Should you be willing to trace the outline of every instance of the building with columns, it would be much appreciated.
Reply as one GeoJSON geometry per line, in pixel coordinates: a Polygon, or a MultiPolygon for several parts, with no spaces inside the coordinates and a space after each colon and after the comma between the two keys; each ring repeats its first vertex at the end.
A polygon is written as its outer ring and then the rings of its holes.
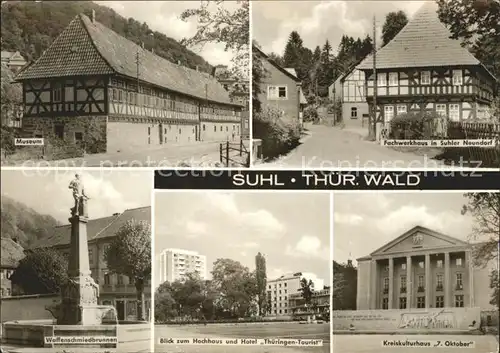
{"type": "Polygon", "coordinates": [[[493,308],[490,303],[491,293],[489,289],[489,277],[491,266],[480,268],[474,266],[472,259],[473,245],[463,241],[421,226],[416,226],[395,239],[376,250],[369,255],[358,259],[358,277],[357,310],[399,309],[462,308],[478,307],[485,311],[493,308]]]}

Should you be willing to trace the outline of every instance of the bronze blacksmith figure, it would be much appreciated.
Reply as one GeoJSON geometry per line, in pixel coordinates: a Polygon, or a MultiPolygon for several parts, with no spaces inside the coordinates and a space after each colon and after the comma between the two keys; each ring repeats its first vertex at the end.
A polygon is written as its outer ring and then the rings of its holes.
{"type": "Polygon", "coordinates": [[[73,196],[74,200],[74,207],[71,209],[72,215],[76,215],[83,216],[87,217],[87,200],[89,199],[85,193],[84,187],[79,174],[75,174],[75,179],[70,182],[69,187],[72,191],[73,196]]]}

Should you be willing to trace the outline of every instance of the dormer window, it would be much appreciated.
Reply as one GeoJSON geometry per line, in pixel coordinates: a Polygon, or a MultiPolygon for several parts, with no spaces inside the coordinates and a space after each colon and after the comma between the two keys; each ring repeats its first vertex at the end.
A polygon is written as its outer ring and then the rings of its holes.
{"type": "Polygon", "coordinates": [[[453,85],[462,85],[463,83],[463,81],[462,70],[453,70],[453,85]]]}
{"type": "Polygon", "coordinates": [[[431,76],[429,71],[422,71],[421,74],[421,84],[424,85],[429,85],[431,82],[431,76]]]}

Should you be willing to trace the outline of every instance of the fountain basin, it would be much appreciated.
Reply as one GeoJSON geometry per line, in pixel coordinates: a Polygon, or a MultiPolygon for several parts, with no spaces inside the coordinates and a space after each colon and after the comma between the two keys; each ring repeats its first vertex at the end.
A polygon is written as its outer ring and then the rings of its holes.
{"type": "MultiPolygon", "coordinates": [[[[114,323],[104,323],[101,325],[57,325],[54,320],[21,320],[5,322],[2,326],[2,343],[19,347],[48,348],[85,348],[89,349],[94,348],[105,348],[113,350],[117,348],[121,351],[127,352],[142,351],[148,349],[151,343],[151,325],[149,322],[135,321],[119,321],[118,324],[114,323]],[[117,337],[118,343],[59,343],[55,342],[49,343],[45,343],[45,337],[70,337],[117,337]]],[[[14,353],[17,350],[9,350],[14,353]]]]}

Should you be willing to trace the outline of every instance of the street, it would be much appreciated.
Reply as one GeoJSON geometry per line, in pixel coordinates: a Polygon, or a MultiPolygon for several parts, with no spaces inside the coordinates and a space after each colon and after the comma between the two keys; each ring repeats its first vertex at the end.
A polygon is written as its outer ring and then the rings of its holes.
{"type": "Polygon", "coordinates": [[[297,353],[302,352],[307,353],[311,352],[324,353],[330,353],[330,343],[329,324],[267,323],[260,323],[258,324],[243,324],[221,325],[214,324],[205,326],[198,326],[190,325],[173,327],[164,325],[155,325],[155,352],[168,353],[210,353],[214,352],[221,353],[228,353],[236,351],[244,353],[297,353]],[[262,346],[230,346],[214,345],[210,346],[164,345],[159,344],[159,338],[202,338],[270,338],[319,339],[323,340],[323,347],[294,347],[262,346]]]}
{"type": "MultiPolygon", "coordinates": [[[[158,167],[162,168],[179,167],[194,167],[198,166],[209,167],[220,166],[220,142],[200,142],[191,144],[177,145],[169,145],[157,146],[140,150],[130,150],[117,153],[96,154],[86,155],[85,157],[51,161],[38,160],[26,161],[20,161],[14,164],[15,166],[26,167],[75,167],[79,168],[86,167],[158,167]]],[[[237,158],[236,151],[231,151],[231,157],[237,158]]]]}
{"type": "Polygon", "coordinates": [[[489,353],[498,352],[498,343],[494,336],[490,335],[474,336],[476,335],[333,335],[333,348],[334,352],[356,353],[383,353],[388,352],[417,353],[426,352],[451,353],[459,351],[464,351],[472,353],[489,353]],[[407,340],[411,341],[432,342],[434,345],[440,342],[440,347],[429,347],[426,351],[425,347],[411,347],[383,346],[389,341],[405,341],[407,340]],[[472,341],[474,347],[446,347],[447,342],[460,342],[464,343],[472,341]]]}
{"type": "Polygon", "coordinates": [[[450,170],[450,166],[444,166],[442,162],[433,160],[429,157],[396,151],[373,142],[363,140],[362,136],[354,132],[343,130],[338,128],[319,125],[311,125],[308,129],[306,137],[302,139],[302,144],[293,150],[289,154],[269,163],[256,164],[256,168],[340,168],[352,169],[365,168],[433,168],[440,167],[450,170]]]}

